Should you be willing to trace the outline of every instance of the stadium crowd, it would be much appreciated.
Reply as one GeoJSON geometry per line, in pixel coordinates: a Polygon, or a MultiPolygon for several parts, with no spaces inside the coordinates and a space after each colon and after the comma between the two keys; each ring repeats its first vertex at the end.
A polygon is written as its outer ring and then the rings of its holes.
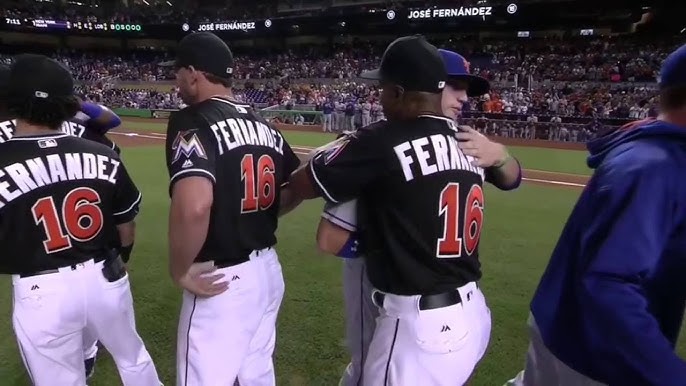
{"type": "MultiPolygon", "coordinates": [[[[546,39],[506,42],[447,39],[437,45],[456,49],[469,57],[472,72],[490,80],[493,86],[489,94],[469,101],[463,108],[463,118],[481,118],[501,122],[490,126],[496,135],[548,137],[564,140],[584,140],[601,125],[620,125],[631,119],[644,118],[655,114],[655,88],[656,72],[665,55],[679,43],[678,39],[647,43],[636,39],[598,38],[582,38],[552,42],[546,39]],[[519,128],[522,122],[528,126],[545,124],[556,126],[556,130],[519,128]],[[563,128],[560,124],[589,126],[585,127],[563,128]]],[[[359,73],[376,65],[379,61],[385,42],[356,42],[344,45],[295,47],[286,52],[255,51],[243,52],[237,47],[234,73],[238,98],[261,107],[277,106],[285,110],[326,111],[329,104],[334,115],[357,116],[357,122],[362,122],[363,106],[378,104],[378,91],[375,86],[358,78],[359,73]]],[[[169,59],[172,53],[150,50],[133,50],[119,55],[110,53],[66,51],[52,52],[56,57],[70,68],[81,83],[81,93],[84,98],[115,107],[163,109],[177,109],[183,105],[175,91],[150,90],[141,83],[171,81],[174,76],[173,69],[159,66],[159,62],[169,59]],[[126,88],[116,86],[122,83],[129,83],[126,88]]],[[[318,123],[325,118],[310,113],[303,113],[305,123],[318,123]]],[[[332,120],[334,130],[344,130],[346,125],[336,123],[350,120],[332,120]]],[[[2,56],[7,62],[13,53],[10,47],[2,56]]],[[[297,121],[298,117],[293,115],[282,120],[297,121]]]]}

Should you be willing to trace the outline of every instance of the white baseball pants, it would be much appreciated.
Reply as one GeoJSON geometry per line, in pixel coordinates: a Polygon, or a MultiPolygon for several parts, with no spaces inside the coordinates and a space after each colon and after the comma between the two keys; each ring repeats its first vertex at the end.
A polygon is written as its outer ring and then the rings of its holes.
{"type": "Polygon", "coordinates": [[[176,385],[181,386],[232,386],[237,378],[241,386],[275,386],[275,376],[272,356],[276,339],[276,322],[284,291],[283,275],[276,251],[272,248],[252,252],[249,261],[238,265],[218,269],[215,273],[225,274],[225,280],[230,282],[228,290],[219,295],[202,299],[184,290],[178,330],[177,351],[177,374],[176,385]]]}
{"type": "Polygon", "coordinates": [[[491,322],[490,312],[483,295],[476,283],[472,282],[458,288],[462,301],[457,304],[437,309],[419,310],[419,296],[403,296],[386,294],[365,364],[364,373],[364,386],[370,386],[453,386],[466,384],[474,369],[485,353],[490,338],[491,322]]]}
{"type": "Polygon", "coordinates": [[[363,372],[364,364],[376,325],[376,318],[379,314],[378,308],[374,304],[371,297],[373,288],[368,278],[364,259],[361,257],[353,259],[344,259],[343,276],[344,303],[345,309],[346,343],[351,359],[340,381],[341,386],[357,386],[365,384],[363,372]]]}
{"type": "Polygon", "coordinates": [[[128,275],[115,282],[109,283],[102,274],[103,262],[95,263],[91,260],[73,267],[60,268],[59,272],[22,278],[13,274],[13,325],[23,360],[33,384],[37,386],[85,386],[84,351],[84,330],[91,331],[113,356],[124,386],[157,386],[161,384],[152,360],[135,328],[133,304],[128,275]]]}

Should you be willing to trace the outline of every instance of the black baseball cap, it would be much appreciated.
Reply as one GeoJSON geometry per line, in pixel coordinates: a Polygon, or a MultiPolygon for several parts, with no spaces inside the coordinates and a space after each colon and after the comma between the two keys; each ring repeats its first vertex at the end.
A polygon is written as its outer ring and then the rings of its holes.
{"type": "Polygon", "coordinates": [[[423,36],[415,35],[398,38],[389,45],[383,55],[379,69],[363,72],[360,77],[366,79],[370,79],[393,83],[402,87],[407,91],[413,91],[435,93],[440,93],[445,86],[447,75],[445,66],[437,48],[429,43],[423,36]]]}
{"type": "Polygon", "coordinates": [[[180,68],[192,66],[195,70],[204,72],[222,78],[227,79],[232,77],[234,62],[233,54],[226,43],[213,33],[207,32],[198,32],[185,36],[179,43],[176,50],[176,60],[165,62],[158,64],[161,66],[173,66],[176,68],[180,68]]]}
{"type": "Polygon", "coordinates": [[[9,69],[6,95],[16,97],[32,99],[32,98],[44,100],[59,97],[69,97],[74,96],[74,80],[69,70],[60,63],[55,60],[43,55],[31,54],[23,54],[16,57],[9,69]]]}

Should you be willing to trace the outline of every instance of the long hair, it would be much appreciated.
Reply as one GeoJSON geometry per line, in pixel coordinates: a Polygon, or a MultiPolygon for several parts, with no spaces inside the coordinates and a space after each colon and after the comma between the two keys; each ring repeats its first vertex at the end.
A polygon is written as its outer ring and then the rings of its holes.
{"type": "Polygon", "coordinates": [[[79,111],[80,107],[79,101],[75,96],[63,97],[51,97],[44,99],[32,97],[20,97],[9,95],[6,99],[6,106],[8,111],[14,118],[23,120],[33,125],[47,127],[54,130],[58,130],[61,126],[63,122],[73,117],[79,111]]]}

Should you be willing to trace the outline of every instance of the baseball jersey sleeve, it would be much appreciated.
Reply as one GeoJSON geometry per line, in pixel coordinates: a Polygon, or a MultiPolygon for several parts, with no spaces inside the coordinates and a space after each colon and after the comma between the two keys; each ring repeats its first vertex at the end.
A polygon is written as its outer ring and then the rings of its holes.
{"type": "Polygon", "coordinates": [[[182,110],[173,114],[170,119],[168,125],[166,144],[166,153],[167,163],[170,180],[170,192],[174,183],[184,178],[194,176],[204,177],[216,183],[215,172],[216,146],[208,131],[197,127],[187,113],[182,110]]]}
{"type": "Polygon", "coordinates": [[[321,217],[338,226],[350,232],[353,232],[357,230],[357,200],[353,200],[338,204],[326,203],[323,211],[321,217]]]}
{"type": "Polygon", "coordinates": [[[136,217],[139,212],[139,207],[142,200],[142,195],[129,175],[123,162],[118,166],[115,188],[115,192],[113,202],[113,214],[114,220],[117,225],[126,223],[131,221],[136,217]]]}
{"type": "Polygon", "coordinates": [[[330,147],[312,157],[306,170],[312,184],[326,201],[332,203],[342,203],[356,198],[365,187],[385,172],[384,154],[377,138],[377,130],[361,130],[337,142],[335,146],[330,147]]]}

